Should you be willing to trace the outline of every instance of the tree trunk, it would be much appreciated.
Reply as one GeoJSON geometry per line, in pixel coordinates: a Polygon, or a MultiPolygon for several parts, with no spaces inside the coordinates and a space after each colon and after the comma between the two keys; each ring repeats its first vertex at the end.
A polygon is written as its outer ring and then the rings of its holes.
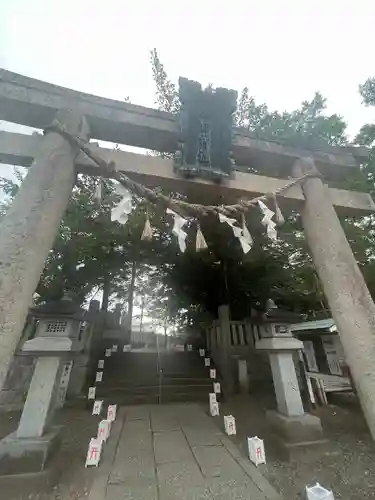
{"type": "Polygon", "coordinates": [[[131,334],[132,320],[133,312],[133,305],[134,291],[136,275],[137,268],[137,264],[136,260],[133,260],[132,267],[131,279],[129,288],[128,299],[128,327],[130,335],[131,338],[131,334]]]}
{"type": "Polygon", "coordinates": [[[143,330],[143,321],[144,305],[144,296],[142,297],[141,306],[140,323],[140,334],[142,334],[143,330]]]}
{"type": "Polygon", "coordinates": [[[110,279],[108,275],[104,278],[103,289],[103,294],[101,310],[105,312],[109,311],[108,310],[109,301],[110,293],[110,279]]]}
{"type": "Polygon", "coordinates": [[[167,332],[167,317],[165,317],[164,322],[164,337],[165,347],[166,349],[168,345],[167,332]]]}

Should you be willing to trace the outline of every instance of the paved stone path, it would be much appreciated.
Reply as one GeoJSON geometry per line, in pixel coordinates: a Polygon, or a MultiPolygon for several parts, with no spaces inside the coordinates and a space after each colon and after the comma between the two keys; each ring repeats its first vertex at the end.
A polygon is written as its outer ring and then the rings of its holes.
{"type": "Polygon", "coordinates": [[[198,404],[171,404],[171,405],[126,407],[122,408],[116,423],[117,428],[112,434],[108,445],[112,449],[104,455],[104,462],[98,470],[98,476],[90,495],[90,500],[196,500],[201,499],[214,500],[282,500],[256,468],[241,454],[236,446],[218,428],[212,420],[198,404]]]}

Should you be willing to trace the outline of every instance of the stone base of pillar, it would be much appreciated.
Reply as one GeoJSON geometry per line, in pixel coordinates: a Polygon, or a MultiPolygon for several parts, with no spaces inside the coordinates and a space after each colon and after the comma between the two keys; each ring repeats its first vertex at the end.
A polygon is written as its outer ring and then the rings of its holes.
{"type": "Polygon", "coordinates": [[[277,449],[281,454],[283,458],[288,460],[301,457],[301,455],[305,455],[314,452],[322,453],[327,448],[328,442],[324,437],[320,419],[312,414],[305,414],[301,416],[289,417],[273,410],[266,413],[267,420],[271,427],[273,434],[273,441],[277,449]]]}
{"type": "Polygon", "coordinates": [[[41,437],[25,438],[18,438],[15,431],[0,441],[0,476],[36,473],[45,471],[47,463],[52,459],[54,454],[58,451],[61,441],[61,434],[62,426],[51,428],[47,434],[41,437]]]}

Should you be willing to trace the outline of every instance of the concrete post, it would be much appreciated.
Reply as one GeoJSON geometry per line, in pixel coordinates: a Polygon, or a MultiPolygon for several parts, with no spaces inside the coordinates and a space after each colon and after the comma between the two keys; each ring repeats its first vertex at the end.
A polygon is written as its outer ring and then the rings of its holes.
{"type": "Polygon", "coordinates": [[[243,393],[248,394],[249,390],[249,379],[247,365],[247,359],[238,359],[238,378],[240,390],[243,393]]]}
{"type": "Polygon", "coordinates": [[[244,333],[246,337],[248,345],[254,347],[254,339],[252,329],[252,324],[247,321],[246,320],[244,327],[245,331],[244,333]]]}
{"type": "Polygon", "coordinates": [[[324,443],[323,432],[320,420],[317,416],[305,413],[302,401],[292,354],[304,347],[302,342],[292,337],[290,329],[286,325],[282,325],[285,329],[285,333],[282,333],[274,327],[265,330],[266,336],[256,342],[256,349],[268,351],[271,366],[278,411],[270,410],[266,412],[267,420],[275,434],[276,441],[288,457],[303,449],[305,454],[306,448],[315,448],[324,443]]]}
{"type": "Polygon", "coordinates": [[[278,410],[281,414],[291,417],[300,416],[304,415],[304,409],[299,388],[293,357],[293,351],[288,351],[286,352],[270,352],[270,361],[277,402],[278,410]]]}
{"type": "MultiPolygon", "coordinates": [[[[321,281],[344,348],[346,357],[354,380],[365,416],[373,438],[375,439],[375,306],[339,220],[330,199],[328,189],[319,177],[306,179],[303,183],[302,188],[305,198],[305,203],[301,212],[306,238],[310,248],[315,266],[321,281]]],[[[312,159],[308,158],[297,161],[293,169],[293,175],[298,176],[308,173],[318,173],[312,159]]]]}
{"type": "MultiPolygon", "coordinates": [[[[74,161],[78,153],[67,140],[57,133],[50,131],[45,135],[40,149],[16,197],[0,225],[0,363],[0,391],[3,385],[16,347],[21,335],[30,305],[49,251],[52,247],[59,224],[68,202],[75,179],[74,161]]],[[[67,131],[85,138],[89,132],[86,121],[71,111],[59,111],[56,117],[65,127],[67,131]]]]}
{"type": "Polygon", "coordinates": [[[51,405],[55,400],[55,396],[61,376],[62,363],[60,358],[56,357],[40,357],[37,361],[27,397],[16,434],[17,438],[29,438],[42,436],[48,424],[48,417],[51,409],[51,405]]]}
{"type": "Polygon", "coordinates": [[[219,356],[222,373],[226,390],[229,395],[234,393],[234,380],[232,366],[231,352],[230,319],[230,311],[228,305],[221,305],[218,309],[218,313],[220,333],[219,356]]]}

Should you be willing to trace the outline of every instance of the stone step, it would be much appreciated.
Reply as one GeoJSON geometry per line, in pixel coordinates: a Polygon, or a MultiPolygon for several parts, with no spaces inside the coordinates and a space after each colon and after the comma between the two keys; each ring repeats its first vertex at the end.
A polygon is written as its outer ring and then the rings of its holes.
{"type": "Polygon", "coordinates": [[[103,381],[97,385],[97,397],[120,404],[158,403],[160,390],[163,401],[173,402],[190,401],[206,401],[209,393],[212,389],[212,381],[209,377],[209,369],[205,367],[203,358],[196,352],[161,353],[159,357],[156,353],[135,353],[131,352],[123,353],[115,353],[109,358],[105,359],[105,367],[103,381]],[[162,367],[162,386],[160,389],[160,369],[162,367]]]}
{"type": "MultiPolygon", "coordinates": [[[[110,393],[139,394],[144,393],[151,393],[159,390],[159,386],[120,386],[115,386],[107,387],[101,386],[97,386],[97,392],[98,396],[103,394],[104,395],[110,393]]],[[[212,388],[211,383],[206,385],[198,385],[170,386],[162,385],[162,391],[172,393],[185,392],[190,392],[194,393],[203,392],[208,394],[212,388]]]]}
{"type": "MultiPolygon", "coordinates": [[[[129,405],[146,404],[159,404],[159,393],[153,393],[151,394],[109,394],[100,398],[104,400],[105,404],[129,405]]],[[[208,402],[208,394],[195,394],[184,392],[171,394],[163,392],[161,394],[161,403],[183,402],[187,401],[192,402],[201,402],[203,403],[208,402]]]]}
{"type": "MultiPolygon", "coordinates": [[[[103,380],[100,384],[102,386],[136,386],[158,386],[160,383],[159,377],[155,377],[148,379],[144,378],[138,379],[132,379],[125,377],[120,377],[112,378],[104,373],[103,380]]],[[[191,378],[187,377],[183,378],[175,378],[163,377],[162,380],[163,385],[175,386],[196,385],[209,385],[212,383],[210,378],[191,378]]]]}

